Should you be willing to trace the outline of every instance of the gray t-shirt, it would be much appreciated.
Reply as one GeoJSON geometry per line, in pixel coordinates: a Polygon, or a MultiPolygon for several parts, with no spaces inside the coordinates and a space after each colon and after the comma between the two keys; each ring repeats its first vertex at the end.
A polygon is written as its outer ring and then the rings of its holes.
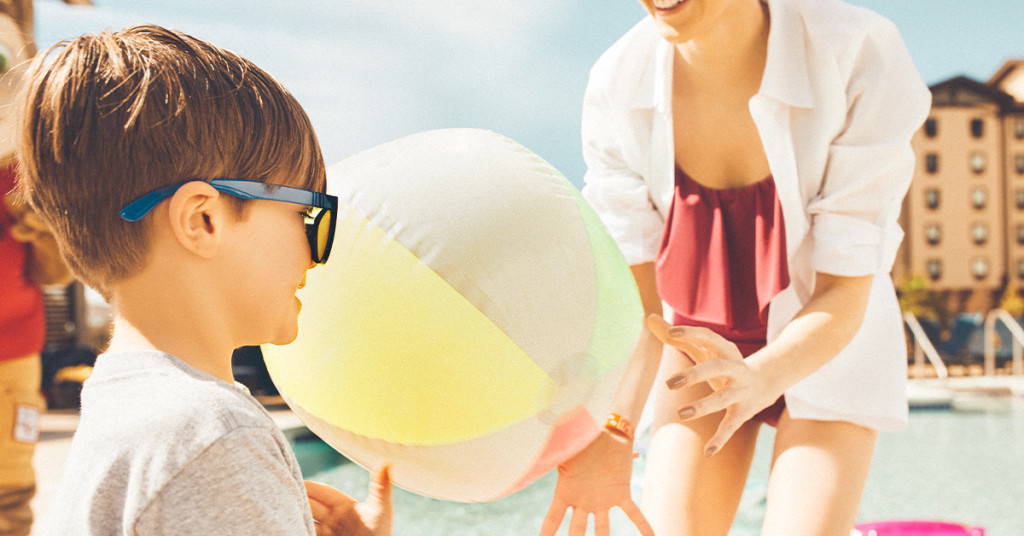
{"type": "Polygon", "coordinates": [[[264,408],[239,384],[232,385],[196,369],[170,355],[152,350],[101,355],[83,389],[81,419],[71,446],[60,490],[48,517],[47,534],[72,535],[254,534],[275,535],[314,534],[313,522],[299,467],[289,444],[264,408]]]}

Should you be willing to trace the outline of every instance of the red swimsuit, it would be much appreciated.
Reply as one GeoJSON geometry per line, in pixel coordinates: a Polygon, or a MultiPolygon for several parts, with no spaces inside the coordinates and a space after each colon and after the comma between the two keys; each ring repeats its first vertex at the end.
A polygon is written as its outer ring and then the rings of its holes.
{"type": "MultiPolygon", "coordinates": [[[[735,343],[745,358],[766,345],[767,317],[770,300],[789,284],[783,217],[773,178],[735,189],[713,189],[698,183],[677,167],[675,193],[663,233],[657,264],[657,283],[660,296],[674,309],[674,324],[706,327],[735,343]]],[[[757,417],[774,426],[784,407],[784,399],[780,398],[774,405],[762,411],[757,417]]]]}

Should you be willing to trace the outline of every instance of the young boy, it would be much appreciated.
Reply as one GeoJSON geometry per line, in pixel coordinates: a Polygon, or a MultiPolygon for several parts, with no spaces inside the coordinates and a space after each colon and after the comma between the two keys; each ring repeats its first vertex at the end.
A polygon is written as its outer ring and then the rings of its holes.
{"type": "Polygon", "coordinates": [[[300,303],[294,292],[303,286],[307,269],[327,260],[338,201],[325,194],[325,167],[311,124],[298,103],[277,81],[245,59],[187,35],[153,26],[88,35],[57,45],[33,62],[19,102],[23,116],[20,145],[21,192],[52,228],[66,260],[82,281],[103,293],[115,311],[112,341],[83,388],[81,420],[70,451],[63,483],[49,518],[50,534],[390,534],[391,503],[386,469],[377,472],[367,503],[358,504],[330,487],[303,483],[294,454],[266,411],[231,375],[232,349],[260,343],[288,344],[296,336],[300,303]]]}

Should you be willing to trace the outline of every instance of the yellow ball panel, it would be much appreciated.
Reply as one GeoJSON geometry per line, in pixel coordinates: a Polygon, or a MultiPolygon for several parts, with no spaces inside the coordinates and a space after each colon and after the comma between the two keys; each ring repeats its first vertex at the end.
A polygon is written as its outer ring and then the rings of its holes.
{"type": "Polygon", "coordinates": [[[298,339],[288,346],[265,345],[263,351],[274,382],[293,402],[332,425],[366,437],[410,445],[441,445],[483,436],[541,412],[549,406],[558,386],[529,356],[485,316],[414,255],[353,210],[343,207],[340,211],[334,249],[329,263],[312,269],[299,296],[303,303],[298,339]]]}

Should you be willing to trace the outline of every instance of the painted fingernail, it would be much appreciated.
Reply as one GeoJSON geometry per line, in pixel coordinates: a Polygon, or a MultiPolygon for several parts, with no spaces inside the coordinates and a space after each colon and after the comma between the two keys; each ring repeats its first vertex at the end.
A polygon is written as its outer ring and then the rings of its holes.
{"type": "Polygon", "coordinates": [[[678,413],[680,419],[687,419],[692,417],[695,413],[695,409],[692,407],[687,407],[679,410],[678,413]]]}
{"type": "Polygon", "coordinates": [[[717,447],[709,447],[705,452],[705,456],[708,458],[712,457],[718,450],[717,447]]]}
{"type": "Polygon", "coordinates": [[[666,381],[666,384],[669,389],[676,389],[684,385],[687,381],[685,376],[681,375],[676,375],[666,381]]]}

